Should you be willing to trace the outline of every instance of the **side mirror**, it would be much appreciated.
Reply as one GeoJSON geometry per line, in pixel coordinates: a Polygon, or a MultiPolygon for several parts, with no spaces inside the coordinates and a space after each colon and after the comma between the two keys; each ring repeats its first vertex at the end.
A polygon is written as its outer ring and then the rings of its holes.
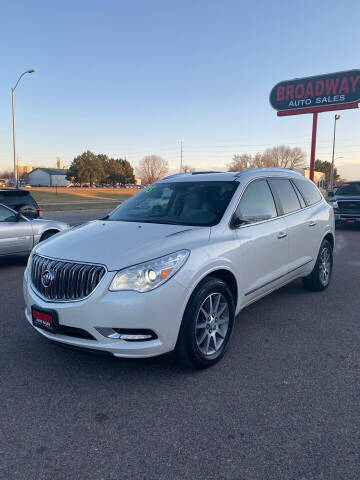
{"type": "Polygon", "coordinates": [[[20,221],[27,220],[27,218],[22,214],[18,212],[16,212],[16,221],[20,221]]]}
{"type": "Polygon", "coordinates": [[[334,197],[335,193],[334,195],[334,191],[329,191],[327,194],[328,198],[334,197]]]}
{"type": "Polygon", "coordinates": [[[234,214],[232,218],[230,223],[230,227],[233,229],[236,229],[240,227],[245,221],[240,217],[235,214],[234,214]]]}
{"type": "Polygon", "coordinates": [[[234,214],[234,215],[231,221],[231,228],[239,228],[242,224],[255,223],[268,220],[272,218],[272,214],[265,209],[255,206],[250,208],[247,208],[245,213],[240,216],[234,214]]]}

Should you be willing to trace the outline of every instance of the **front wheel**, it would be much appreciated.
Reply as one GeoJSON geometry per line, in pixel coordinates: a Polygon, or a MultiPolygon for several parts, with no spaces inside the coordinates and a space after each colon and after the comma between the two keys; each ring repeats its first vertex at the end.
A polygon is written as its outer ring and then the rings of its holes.
{"type": "Polygon", "coordinates": [[[313,291],[321,291],[328,287],[330,282],[331,278],[333,263],[333,256],[332,247],[329,241],[324,240],[321,245],[316,263],[313,270],[309,276],[303,278],[304,287],[313,291]]]}
{"type": "Polygon", "coordinates": [[[190,299],[185,312],[180,330],[177,344],[175,352],[177,360],[184,365],[199,368],[205,368],[213,365],[219,361],[224,354],[230,339],[234,323],[235,311],[234,300],[231,291],[225,282],[220,279],[213,277],[208,277],[196,288],[190,299]]]}

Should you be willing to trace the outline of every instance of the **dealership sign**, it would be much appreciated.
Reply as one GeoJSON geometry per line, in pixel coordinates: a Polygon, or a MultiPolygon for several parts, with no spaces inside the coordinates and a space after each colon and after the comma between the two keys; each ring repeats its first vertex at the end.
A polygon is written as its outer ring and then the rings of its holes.
{"type": "Polygon", "coordinates": [[[339,110],[345,108],[347,104],[353,104],[360,101],[360,70],[347,71],[279,82],[272,90],[270,94],[270,102],[273,108],[279,112],[290,110],[317,109],[321,110],[323,106],[325,110],[334,108],[329,107],[339,105],[339,110]]]}

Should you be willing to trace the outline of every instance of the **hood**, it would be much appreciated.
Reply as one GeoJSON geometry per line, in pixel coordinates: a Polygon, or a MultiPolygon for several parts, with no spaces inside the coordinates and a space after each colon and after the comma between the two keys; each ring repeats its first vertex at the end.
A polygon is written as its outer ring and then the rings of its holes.
{"type": "Polygon", "coordinates": [[[48,240],[36,247],[35,252],[41,255],[59,259],[78,262],[99,263],[107,266],[108,270],[117,270],[186,248],[190,249],[194,244],[206,242],[209,238],[210,227],[195,227],[176,225],[138,223],[130,222],[97,220],[73,228],[48,240]]]}

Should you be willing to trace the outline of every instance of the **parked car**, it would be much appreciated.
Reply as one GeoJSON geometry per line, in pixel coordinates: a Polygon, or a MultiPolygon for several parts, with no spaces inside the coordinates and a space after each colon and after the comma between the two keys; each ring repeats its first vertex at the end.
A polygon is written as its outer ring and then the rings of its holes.
{"type": "Polygon", "coordinates": [[[328,194],[329,202],[334,210],[336,225],[346,224],[360,224],[360,181],[351,181],[344,183],[338,187],[336,191],[329,191],[328,194]]]}
{"type": "Polygon", "coordinates": [[[27,217],[32,219],[41,217],[42,210],[37,203],[29,191],[24,190],[20,189],[0,189],[0,203],[9,207],[27,217]]]}
{"type": "Polygon", "coordinates": [[[34,246],[61,231],[65,230],[70,227],[66,223],[41,219],[29,219],[12,209],[0,203],[0,256],[13,255],[28,255],[34,246]]]}
{"type": "Polygon", "coordinates": [[[34,249],[24,276],[24,288],[27,319],[37,331],[49,339],[70,345],[103,352],[119,357],[148,357],[175,350],[176,358],[184,364],[199,367],[211,366],[223,356],[230,340],[236,315],[246,306],[297,278],[302,278],[306,288],[316,291],[324,290],[329,284],[332,270],[334,239],[334,215],[332,209],[312,182],[289,169],[251,169],[240,173],[187,173],[170,176],[146,188],[118,207],[102,220],[91,222],[71,230],[64,236],[55,237],[34,249]]]}

